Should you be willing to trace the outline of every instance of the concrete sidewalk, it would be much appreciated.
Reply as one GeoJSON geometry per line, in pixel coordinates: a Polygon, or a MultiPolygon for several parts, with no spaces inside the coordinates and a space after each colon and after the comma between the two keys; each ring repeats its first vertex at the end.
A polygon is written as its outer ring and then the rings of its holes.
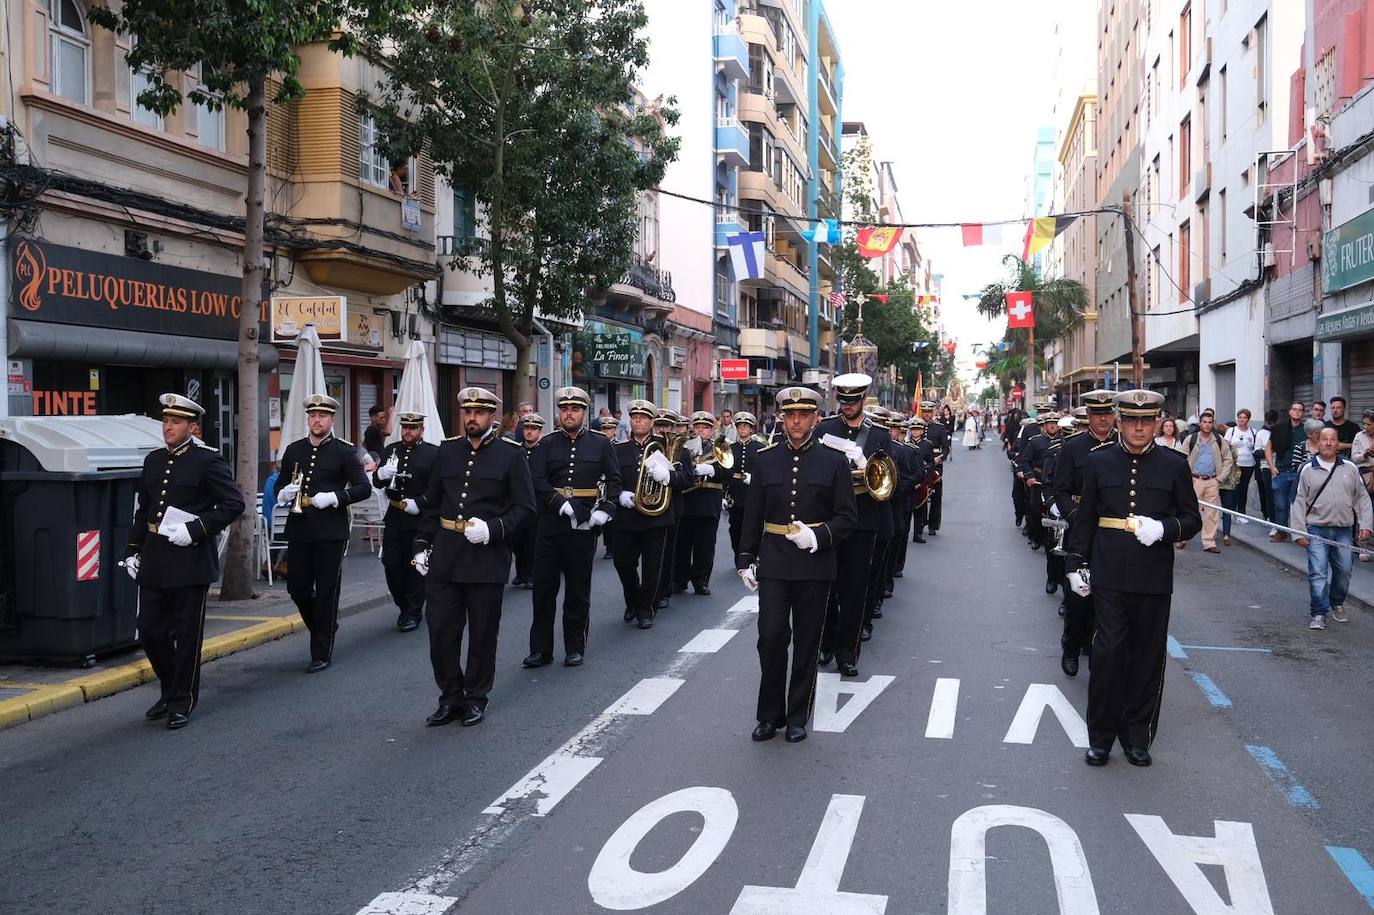
{"type": "MultiPolygon", "coordinates": [[[[93,667],[77,670],[72,668],[21,664],[0,664],[0,730],[130,689],[156,678],[142,651],[135,647],[100,659],[93,667]]],[[[275,640],[305,628],[286,590],[285,580],[277,579],[270,587],[264,579],[257,583],[257,598],[243,601],[219,601],[217,588],[212,587],[208,600],[201,662],[207,662],[275,640]]],[[[381,564],[364,539],[355,538],[343,563],[340,609],[341,617],[370,610],[390,601],[381,564]]]]}
{"type": "MultiPolygon", "coordinates": [[[[1250,523],[1240,523],[1240,519],[1234,519],[1230,535],[1234,544],[1239,544],[1258,552],[1271,560],[1305,578],[1307,574],[1306,550],[1292,541],[1273,542],[1268,539],[1270,526],[1260,518],[1251,517],[1250,523]]],[[[1368,611],[1374,611],[1374,562],[1361,562],[1356,559],[1353,564],[1347,606],[1357,606],[1368,611]]]]}

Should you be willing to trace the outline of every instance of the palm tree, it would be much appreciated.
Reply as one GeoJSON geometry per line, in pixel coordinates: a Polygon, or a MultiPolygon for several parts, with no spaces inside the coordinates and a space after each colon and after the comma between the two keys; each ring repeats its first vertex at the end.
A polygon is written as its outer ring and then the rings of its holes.
{"type": "Polygon", "coordinates": [[[1027,403],[1035,396],[1034,370],[1043,364],[1042,354],[1036,351],[1028,362],[1024,357],[1035,338],[1034,330],[1038,330],[1042,342],[1067,336],[1081,326],[1089,305],[1086,288],[1076,280],[1058,277],[1046,279],[1037,265],[1014,255],[1008,255],[1002,260],[1010,272],[1006,281],[990,283],[982,290],[977,309],[980,314],[993,319],[1006,313],[1006,295],[1011,292],[1028,291],[1033,294],[1035,327],[1027,329],[1007,329],[1005,340],[1011,344],[1004,355],[1010,358],[1019,358],[1018,372],[1023,372],[1027,380],[1027,403]]]}

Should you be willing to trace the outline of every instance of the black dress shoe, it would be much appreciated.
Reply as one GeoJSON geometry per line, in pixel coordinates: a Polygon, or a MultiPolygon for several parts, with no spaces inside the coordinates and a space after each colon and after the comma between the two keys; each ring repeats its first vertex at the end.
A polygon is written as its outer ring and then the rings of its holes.
{"type": "Polygon", "coordinates": [[[436,709],[426,720],[427,726],[441,726],[446,725],[456,720],[460,717],[460,708],[445,704],[440,704],[436,709]]]}
{"type": "Polygon", "coordinates": [[[864,625],[861,631],[860,638],[861,642],[869,641],[872,637],[872,629],[871,625],[864,625]]]}
{"type": "Polygon", "coordinates": [[[418,618],[403,616],[397,620],[396,627],[399,632],[409,632],[418,629],[420,621],[418,618]]]}
{"type": "Polygon", "coordinates": [[[624,622],[632,622],[636,617],[636,611],[632,608],[626,607],[624,611],[624,622]]]}
{"type": "Polygon", "coordinates": [[[1061,668],[1064,674],[1069,677],[1076,677],[1079,669],[1079,658],[1077,650],[1071,651],[1066,648],[1063,652],[1061,659],[1061,668]]]}
{"type": "Polygon", "coordinates": [[[581,666],[584,661],[584,655],[579,652],[568,653],[565,659],[564,664],[565,667],[574,667],[581,666]]]}
{"type": "Polygon", "coordinates": [[[145,718],[152,720],[158,720],[168,716],[168,709],[167,704],[164,699],[160,699],[145,711],[145,718]]]}
{"type": "Polygon", "coordinates": [[[884,588],[883,593],[883,598],[885,599],[892,598],[894,593],[894,589],[890,586],[884,588]]]}
{"type": "Polygon", "coordinates": [[[522,661],[523,668],[536,668],[548,665],[552,662],[552,656],[539,652],[533,652],[522,661]]]}
{"type": "Polygon", "coordinates": [[[652,618],[646,617],[641,617],[637,623],[637,627],[642,630],[646,630],[652,628],[654,624],[652,618]]]}
{"type": "MultiPolygon", "coordinates": [[[[875,607],[871,614],[871,619],[879,619],[883,618],[883,614],[880,607],[875,607]]],[[[890,597],[891,593],[886,596],[890,597]]]]}
{"type": "Polygon", "coordinates": [[[807,735],[807,731],[804,726],[796,725],[787,725],[785,733],[785,741],[791,743],[799,742],[806,739],[807,735]]]}
{"type": "Polygon", "coordinates": [[[324,671],[330,667],[332,661],[325,659],[316,659],[311,661],[305,671],[309,673],[314,673],[324,671]]]}
{"type": "Polygon", "coordinates": [[[686,583],[680,585],[674,584],[671,588],[671,594],[687,593],[688,587],[686,583]]]}
{"type": "Polygon", "coordinates": [[[1143,767],[1151,766],[1152,760],[1148,750],[1142,747],[1135,747],[1123,746],[1123,753],[1130,764],[1134,766],[1143,767]]]}
{"type": "Polygon", "coordinates": [[[893,577],[899,579],[904,577],[902,570],[896,570],[893,577]]]}
{"type": "Polygon", "coordinates": [[[821,651],[818,656],[818,666],[827,666],[833,661],[834,657],[833,652],[827,652],[821,651]]]}
{"type": "Polygon", "coordinates": [[[484,709],[477,706],[468,706],[463,709],[461,713],[461,726],[466,727],[473,726],[481,722],[484,718],[484,709]]]}
{"type": "Polygon", "coordinates": [[[189,724],[190,718],[189,714],[185,712],[169,712],[166,725],[168,730],[175,730],[183,728],[189,724]]]}
{"type": "Polygon", "coordinates": [[[1063,617],[1066,615],[1067,607],[1065,603],[1062,600],[1057,609],[1057,614],[1059,617],[1063,617]]]}
{"type": "Polygon", "coordinates": [[[857,665],[853,662],[841,661],[837,661],[837,669],[843,677],[856,677],[860,674],[857,665]]]}
{"type": "Polygon", "coordinates": [[[927,532],[932,536],[937,536],[939,533],[938,529],[931,528],[927,532]]]}
{"type": "Polygon", "coordinates": [[[1090,747],[1085,753],[1084,761],[1091,766],[1103,766],[1107,764],[1109,757],[1109,751],[1105,749],[1101,749],[1094,747],[1090,747]]]}
{"type": "Polygon", "coordinates": [[[770,721],[758,723],[752,733],[751,738],[754,741],[764,741],[772,739],[774,737],[779,726],[776,722],[770,721]]]}
{"type": "Polygon", "coordinates": [[[922,544],[927,543],[927,538],[921,535],[918,535],[913,538],[915,543],[922,544]]]}
{"type": "Polygon", "coordinates": [[[696,594],[703,596],[709,596],[711,592],[710,588],[704,584],[694,584],[693,587],[696,594]]]}
{"type": "Polygon", "coordinates": [[[1047,580],[1045,584],[1045,594],[1052,594],[1056,593],[1058,586],[1057,582],[1053,580],[1047,580]]]}
{"type": "Polygon", "coordinates": [[[1031,548],[1033,551],[1037,551],[1041,548],[1041,544],[1037,542],[1031,542],[1031,548]]]}
{"type": "Polygon", "coordinates": [[[669,601],[667,597],[662,597],[655,601],[654,608],[656,610],[662,610],[667,608],[669,604],[669,601]]]}

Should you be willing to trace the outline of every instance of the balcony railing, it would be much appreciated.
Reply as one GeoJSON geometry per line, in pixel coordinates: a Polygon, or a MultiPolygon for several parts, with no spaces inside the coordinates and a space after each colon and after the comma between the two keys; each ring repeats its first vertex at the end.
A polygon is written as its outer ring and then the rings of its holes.
{"type": "Polygon", "coordinates": [[[672,272],[660,269],[645,261],[636,254],[629,269],[621,279],[621,283],[638,289],[652,297],[671,304],[676,302],[676,295],[672,285],[672,272]]]}
{"type": "Polygon", "coordinates": [[[829,93],[832,100],[837,98],[831,76],[827,67],[823,63],[817,68],[820,75],[820,81],[829,93]]]}
{"type": "Polygon", "coordinates": [[[479,256],[490,241],[484,238],[470,236],[452,235],[441,235],[436,237],[436,255],[440,257],[472,257],[479,256]]]}
{"type": "Polygon", "coordinates": [[[717,128],[733,128],[739,130],[744,130],[743,124],[736,115],[718,115],[716,121],[717,128]]]}
{"type": "Polygon", "coordinates": [[[833,140],[830,134],[823,125],[817,125],[821,147],[829,152],[834,159],[834,151],[833,140]]]}

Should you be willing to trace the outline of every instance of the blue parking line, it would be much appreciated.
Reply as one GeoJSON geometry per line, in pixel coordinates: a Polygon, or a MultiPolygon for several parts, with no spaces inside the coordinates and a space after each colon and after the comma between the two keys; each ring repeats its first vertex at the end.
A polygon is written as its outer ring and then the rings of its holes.
{"type": "Polygon", "coordinates": [[[1178,641],[1173,635],[1167,635],[1167,649],[1170,656],[1176,659],[1187,659],[1187,655],[1178,641]]]}
{"type": "Polygon", "coordinates": [[[1197,650],[1219,651],[1242,652],[1272,654],[1274,650],[1267,648],[1239,647],[1235,646],[1207,646],[1201,645],[1187,644],[1185,645],[1179,645],[1180,649],[1197,650]]]}
{"type": "Polygon", "coordinates": [[[1291,805],[1311,809],[1319,809],[1320,805],[1308,791],[1299,784],[1288,768],[1277,756],[1274,751],[1266,746],[1254,745],[1246,745],[1246,749],[1265,771],[1269,778],[1279,787],[1285,791],[1286,798],[1291,805]]]}
{"type": "Polygon", "coordinates": [[[1218,709],[1232,709],[1232,702],[1219,688],[1208,675],[1196,671],[1188,671],[1189,675],[1204,694],[1210,703],[1218,709]]]}
{"type": "Polygon", "coordinates": [[[1346,847],[1326,846],[1327,851],[1341,869],[1354,888],[1364,899],[1367,905],[1374,910],[1374,869],[1356,849],[1346,847]]]}

